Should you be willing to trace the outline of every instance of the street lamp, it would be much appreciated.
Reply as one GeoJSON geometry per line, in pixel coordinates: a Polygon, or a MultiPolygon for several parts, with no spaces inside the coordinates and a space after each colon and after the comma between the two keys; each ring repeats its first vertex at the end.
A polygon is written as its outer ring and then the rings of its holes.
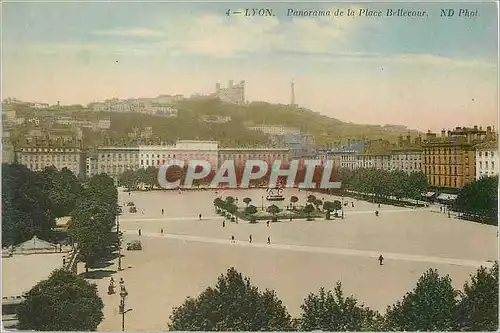
{"type": "Polygon", "coordinates": [[[264,196],[262,196],[261,199],[261,209],[263,212],[264,208],[264,196]]]}
{"type": "Polygon", "coordinates": [[[119,312],[122,316],[122,331],[125,331],[125,313],[129,311],[130,310],[125,310],[125,301],[128,294],[123,281],[122,279],[120,282],[120,301],[119,312]]]}
{"type": "Polygon", "coordinates": [[[117,224],[117,228],[118,246],[118,271],[121,271],[122,269],[121,263],[122,265],[121,258],[121,241],[120,228],[119,215],[116,216],[117,224]]]}
{"type": "Polygon", "coordinates": [[[341,214],[342,214],[341,218],[344,219],[344,207],[343,209],[344,205],[344,201],[343,194],[341,196],[341,214]]]}

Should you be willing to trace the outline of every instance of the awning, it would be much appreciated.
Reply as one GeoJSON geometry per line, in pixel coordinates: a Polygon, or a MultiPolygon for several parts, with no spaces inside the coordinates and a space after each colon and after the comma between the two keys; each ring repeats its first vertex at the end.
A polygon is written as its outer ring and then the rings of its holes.
{"type": "Polygon", "coordinates": [[[431,197],[436,194],[435,193],[435,192],[428,192],[424,195],[427,197],[431,197]]]}
{"type": "Polygon", "coordinates": [[[457,197],[457,195],[453,194],[447,194],[443,193],[441,194],[436,198],[440,200],[450,201],[455,200],[457,197]]]}

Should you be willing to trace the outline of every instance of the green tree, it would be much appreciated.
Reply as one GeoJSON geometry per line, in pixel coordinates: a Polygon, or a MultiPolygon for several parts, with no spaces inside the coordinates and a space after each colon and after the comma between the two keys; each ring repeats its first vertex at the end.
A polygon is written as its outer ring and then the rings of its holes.
{"type": "Polygon", "coordinates": [[[497,331],[499,326],[498,309],[499,298],[498,262],[495,262],[494,266],[489,269],[482,267],[478,269],[475,275],[471,277],[471,281],[464,284],[464,298],[461,304],[459,326],[458,328],[463,331],[497,331]]]}
{"type": "Polygon", "coordinates": [[[245,214],[247,214],[252,215],[257,213],[258,211],[257,207],[253,205],[249,205],[249,206],[245,208],[245,214]]]}
{"type": "Polygon", "coordinates": [[[231,196],[227,196],[225,200],[226,204],[230,204],[229,205],[234,203],[235,202],[235,198],[231,196]]]}
{"type": "Polygon", "coordinates": [[[316,196],[312,195],[308,195],[307,200],[308,203],[314,204],[314,203],[316,200],[316,196]]]}
{"type": "Polygon", "coordinates": [[[271,213],[273,217],[272,220],[273,222],[277,222],[278,220],[276,215],[281,212],[281,209],[277,206],[273,204],[268,207],[267,206],[266,212],[271,213]]]}
{"type": "Polygon", "coordinates": [[[419,278],[415,288],[394,305],[388,307],[385,318],[388,329],[400,331],[448,331],[453,330],[456,325],[456,317],[458,309],[457,295],[457,291],[453,289],[451,280],[449,276],[440,277],[437,270],[430,269],[419,278]]]}
{"type": "Polygon", "coordinates": [[[492,177],[483,177],[476,181],[465,185],[461,190],[455,202],[455,209],[463,214],[468,215],[474,218],[478,218],[485,223],[498,225],[498,176],[492,177]]]}
{"type": "Polygon", "coordinates": [[[320,210],[320,206],[321,207],[323,203],[322,200],[318,199],[316,199],[313,204],[314,204],[314,205],[316,208],[316,210],[320,210]]]}
{"type": "Polygon", "coordinates": [[[55,217],[52,211],[52,204],[48,196],[44,191],[44,184],[36,174],[24,166],[17,164],[2,164],[2,245],[14,245],[29,239],[35,235],[42,239],[49,239],[51,231],[55,226],[55,217]]]}
{"type": "Polygon", "coordinates": [[[306,215],[307,213],[307,219],[308,221],[312,220],[311,216],[311,213],[315,212],[314,211],[314,206],[311,204],[307,204],[303,209],[303,211],[306,215]]]}
{"type": "Polygon", "coordinates": [[[126,170],[120,175],[119,180],[119,185],[125,187],[129,191],[136,189],[138,185],[138,172],[136,171],[130,170],[126,170]]]}
{"type": "Polygon", "coordinates": [[[85,280],[66,270],[61,269],[53,272],[48,279],[40,282],[27,292],[23,301],[19,306],[17,310],[17,318],[19,322],[19,329],[24,330],[49,331],[95,331],[103,318],[103,303],[98,295],[97,286],[89,283],[85,280]]]}
{"type": "Polygon", "coordinates": [[[323,210],[327,211],[326,212],[326,219],[329,220],[331,219],[331,212],[333,211],[337,212],[336,211],[342,208],[341,205],[340,201],[336,200],[334,202],[328,201],[326,201],[323,205],[323,210]],[[339,205],[340,203],[340,207],[339,205]]]}
{"type": "Polygon", "coordinates": [[[168,326],[168,330],[181,331],[286,331],[292,329],[291,318],[282,302],[278,299],[274,291],[266,290],[262,292],[252,285],[249,279],[244,277],[232,267],[225,274],[220,276],[215,287],[209,287],[196,298],[189,298],[180,306],[174,309],[168,326]]]}
{"type": "Polygon", "coordinates": [[[246,204],[247,208],[252,200],[251,198],[247,197],[246,196],[243,200],[243,202],[246,204]]]}
{"type": "Polygon", "coordinates": [[[49,167],[40,172],[36,173],[44,187],[44,191],[48,196],[51,203],[51,209],[55,216],[58,217],[68,216],[74,208],[76,201],[80,194],[82,189],[80,184],[77,178],[69,169],[65,168],[59,171],[54,167],[49,167]]]}
{"type": "Polygon", "coordinates": [[[362,304],[358,304],[357,299],[353,296],[345,297],[342,291],[341,283],[337,282],[334,292],[321,288],[317,294],[312,293],[307,296],[301,306],[302,312],[298,321],[299,330],[304,331],[313,331],[317,330],[328,331],[357,331],[372,330],[378,327],[382,317],[377,312],[370,309],[362,304]]]}
{"type": "Polygon", "coordinates": [[[293,207],[295,207],[295,205],[299,200],[300,199],[296,196],[291,196],[290,201],[293,207]]]}

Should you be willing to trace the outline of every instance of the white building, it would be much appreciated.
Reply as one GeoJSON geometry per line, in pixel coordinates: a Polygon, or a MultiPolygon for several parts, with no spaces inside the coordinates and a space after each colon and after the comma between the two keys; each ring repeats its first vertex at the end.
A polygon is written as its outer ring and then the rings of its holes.
{"type": "Polygon", "coordinates": [[[80,148],[74,147],[62,147],[58,148],[48,147],[23,147],[15,150],[17,162],[26,166],[33,171],[42,171],[45,167],[54,166],[59,170],[65,168],[67,168],[77,176],[84,176],[86,173],[86,160],[84,152],[80,148]]]}
{"type": "Polygon", "coordinates": [[[361,154],[357,156],[357,168],[375,168],[381,170],[392,170],[391,159],[391,155],[388,153],[368,154],[364,153],[366,154],[361,154]]]}
{"type": "Polygon", "coordinates": [[[180,160],[186,162],[193,160],[206,160],[214,167],[218,165],[218,142],[212,141],[179,140],[174,146],[139,146],[140,156],[140,167],[145,168],[152,166],[158,167],[172,160],[180,160]]]}
{"type": "MultiPolygon", "coordinates": [[[[101,147],[97,149],[97,161],[94,166],[90,165],[87,172],[95,172],[98,174],[105,173],[116,179],[126,170],[135,170],[139,169],[139,147],[101,147]]],[[[93,163],[92,161],[87,161],[93,163]]]]}
{"type": "Polygon", "coordinates": [[[285,127],[280,125],[259,125],[255,126],[248,127],[250,130],[259,131],[269,135],[275,135],[296,134],[301,134],[300,130],[285,127]]]}
{"type": "Polygon", "coordinates": [[[111,122],[109,118],[105,119],[101,119],[98,121],[98,125],[99,129],[110,129],[111,125],[111,122]]]}
{"type": "Polygon", "coordinates": [[[475,157],[476,179],[478,179],[484,176],[493,176],[499,174],[499,168],[498,141],[489,141],[480,144],[476,146],[475,157]]]}
{"type": "Polygon", "coordinates": [[[423,156],[422,137],[416,137],[413,144],[409,135],[408,135],[405,141],[401,135],[399,138],[398,146],[392,150],[391,154],[392,162],[391,170],[399,170],[403,171],[407,173],[423,171],[423,156]]]}

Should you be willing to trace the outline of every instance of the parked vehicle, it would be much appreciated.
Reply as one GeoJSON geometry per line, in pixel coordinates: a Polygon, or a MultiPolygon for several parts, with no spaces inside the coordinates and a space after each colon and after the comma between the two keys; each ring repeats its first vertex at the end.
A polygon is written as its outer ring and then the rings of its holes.
{"type": "Polygon", "coordinates": [[[127,243],[126,249],[129,251],[136,250],[142,250],[142,244],[140,240],[134,240],[134,241],[127,243]]]}

